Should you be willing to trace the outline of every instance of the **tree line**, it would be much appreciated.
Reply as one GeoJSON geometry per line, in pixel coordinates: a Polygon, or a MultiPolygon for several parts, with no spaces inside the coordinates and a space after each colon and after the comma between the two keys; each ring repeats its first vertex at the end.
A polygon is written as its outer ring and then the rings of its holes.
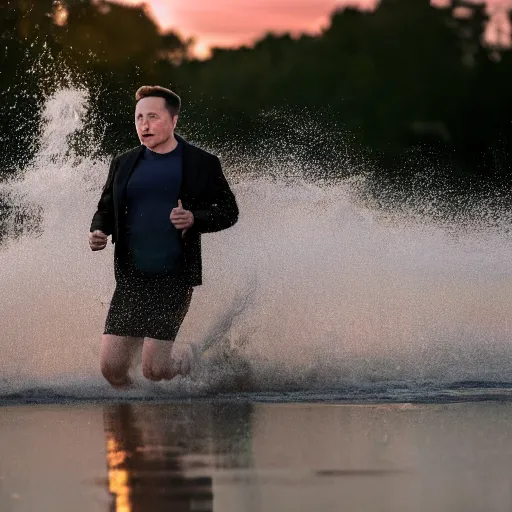
{"type": "Polygon", "coordinates": [[[332,13],[329,26],[320,35],[265,35],[251,47],[213,50],[211,58],[201,62],[191,55],[192,41],[182,38],[178,32],[163,33],[142,8],[89,0],[33,0],[0,0],[0,94],[2,99],[0,107],[0,173],[7,175],[22,167],[37,149],[42,98],[63,85],[80,83],[90,91],[90,122],[101,140],[100,152],[115,154],[136,144],[133,127],[134,90],[146,83],[170,86],[183,97],[184,106],[180,129],[209,145],[236,143],[237,151],[256,151],[258,147],[283,139],[276,145],[286,152],[286,139],[296,148],[303,147],[304,159],[312,158],[341,177],[352,170],[336,163],[347,152],[360,156],[383,182],[410,182],[428,172],[433,186],[445,186],[447,181],[483,185],[509,183],[511,176],[510,140],[512,133],[512,53],[509,48],[491,48],[482,39],[487,18],[483,7],[454,0],[448,8],[433,8],[427,0],[383,0],[373,13],[344,8],[332,13]],[[454,18],[452,8],[462,6],[469,8],[471,16],[454,18]]]}

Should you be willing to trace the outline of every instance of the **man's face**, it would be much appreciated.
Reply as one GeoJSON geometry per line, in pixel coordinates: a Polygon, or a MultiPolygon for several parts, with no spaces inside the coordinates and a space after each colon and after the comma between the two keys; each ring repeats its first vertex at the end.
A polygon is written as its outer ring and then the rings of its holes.
{"type": "Polygon", "coordinates": [[[141,143],[153,151],[170,151],[173,139],[174,131],[178,116],[172,116],[166,108],[164,99],[159,97],[147,97],[140,100],[136,106],[135,119],[137,134],[141,143]]]}

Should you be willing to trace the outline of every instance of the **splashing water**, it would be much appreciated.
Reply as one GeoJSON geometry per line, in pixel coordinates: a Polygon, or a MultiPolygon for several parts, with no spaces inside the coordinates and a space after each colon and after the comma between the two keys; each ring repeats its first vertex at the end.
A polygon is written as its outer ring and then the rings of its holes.
{"type": "MultiPolygon", "coordinates": [[[[512,242],[498,230],[470,229],[452,224],[448,229],[405,217],[393,219],[355,200],[358,184],[347,181],[342,185],[312,184],[300,179],[281,181],[264,173],[244,177],[243,169],[227,169],[242,212],[238,225],[226,231],[204,236],[204,285],[195,289],[191,308],[176,343],[192,343],[203,356],[193,377],[158,385],[143,381],[125,396],[139,397],[172,396],[237,390],[282,393],[291,389],[328,394],[404,388],[411,392],[463,382],[512,383],[512,326],[509,319],[512,300],[512,242]]],[[[18,208],[36,204],[41,215],[38,227],[15,239],[15,215],[7,225],[7,238],[0,250],[1,281],[0,312],[0,397],[38,397],[107,398],[118,395],[104,381],[99,370],[99,341],[113,287],[113,247],[95,254],[88,249],[87,232],[107,171],[108,161],[78,157],[68,145],[69,136],[81,128],[88,95],[79,89],[60,90],[46,102],[42,137],[36,158],[17,178],[1,185],[0,192],[12,198],[18,208]]]]}

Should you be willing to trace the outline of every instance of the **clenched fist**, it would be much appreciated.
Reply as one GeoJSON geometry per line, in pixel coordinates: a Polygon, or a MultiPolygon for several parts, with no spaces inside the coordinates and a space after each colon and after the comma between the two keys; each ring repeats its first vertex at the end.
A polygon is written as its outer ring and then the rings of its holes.
{"type": "Polygon", "coordinates": [[[89,244],[92,251],[97,251],[102,250],[106,247],[107,243],[107,235],[99,230],[89,233],[89,244]]]}
{"type": "Polygon", "coordinates": [[[170,215],[170,219],[175,228],[182,231],[182,236],[184,236],[187,230],[193,226],[194,222],[194,217],[191,211],[187,210],[183,208],[181,200],[178,200],[178,206],[172,210],[170,215]]]}

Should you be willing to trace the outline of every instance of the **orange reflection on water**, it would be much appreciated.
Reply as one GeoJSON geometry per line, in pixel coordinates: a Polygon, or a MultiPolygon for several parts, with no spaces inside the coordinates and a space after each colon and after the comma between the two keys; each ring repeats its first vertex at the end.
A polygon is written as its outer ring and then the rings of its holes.
{"type": "Polygon", "coordinates": [[[125,469],[118,467],[126,462],[128,456],[128,452],[122,449],[117,442],[111,435],[107,433],[107,457],[108,469],[109,491],[116,496],[116,512],[132,512],[131,490],[129,472],[125,469]]]}

